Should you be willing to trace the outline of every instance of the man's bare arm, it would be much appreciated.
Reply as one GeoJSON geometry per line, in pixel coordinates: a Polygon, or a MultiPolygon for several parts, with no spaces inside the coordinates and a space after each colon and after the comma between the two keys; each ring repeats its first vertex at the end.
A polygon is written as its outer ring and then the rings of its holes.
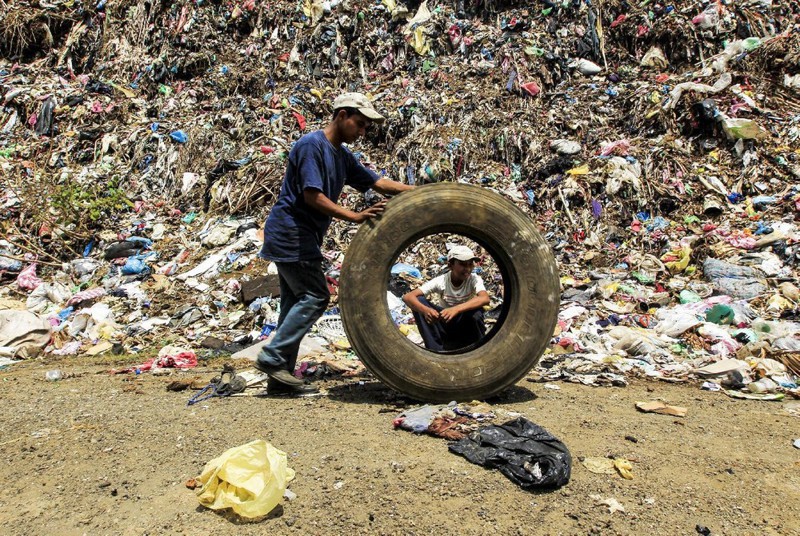
{"type": "Polygon", "coordinates": [[[395,181],[389,179],[381,178],[373,185],[373,189],[378,192],[385,195],[395,195],[415,188],[415,186],[405,184],[395,181]]]}
{"type": "Polygon", "coordinates": [[[383,212],[385,207],[385,201],[376,204],[368,208],[361,212],[355,212],[339,205],[331,200],[322,192],[318,190],[309,188],[304,191],[304,200],[306,204],[325,215],[355,223],[362,223],[369,219],[374,218],[383,212]]]}

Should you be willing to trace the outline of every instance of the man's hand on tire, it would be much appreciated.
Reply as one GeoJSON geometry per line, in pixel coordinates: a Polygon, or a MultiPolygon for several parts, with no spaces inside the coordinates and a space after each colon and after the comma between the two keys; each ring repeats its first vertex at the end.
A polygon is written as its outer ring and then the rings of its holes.
{"type": "Polygon", "coordinates": [[[368,220],[376,217],[383,213],[386,205],[386,201],[381,201],[362,211],[356,214],[352,221],[355,223],[360,224],[368,220]]]}

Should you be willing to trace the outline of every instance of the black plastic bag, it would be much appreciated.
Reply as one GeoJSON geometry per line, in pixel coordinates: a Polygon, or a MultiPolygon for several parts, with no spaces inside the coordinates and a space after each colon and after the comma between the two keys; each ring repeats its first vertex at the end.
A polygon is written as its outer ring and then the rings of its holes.
{"type": "Polygon", "coordinates": [[[571,472],[571,456],[566,446],[543,428],[524,418],[520,417],[501,425],[492,425],[481,428],[464,439],[450,444],[449,449],[453,452],[463,456],[472,463],[489,468],[495,468],[524,489],[555,488],[565,485],[569,480],[571,472]]]}
{"type": "Polygon", "coordinates": [[[49,96],[42,104],[34,129],[37,135],[53,135],[53,113],[57,105],[55,97],[49,96]]]}
{"type": "Polygon", "coordinates": [[[119,258],[126,258],[140,253],[144,247],[142,243],[134,241],[123,240],[110,244],[106,249],[104,253],[104,258],[107,260],[111,260],[119,258]]]}

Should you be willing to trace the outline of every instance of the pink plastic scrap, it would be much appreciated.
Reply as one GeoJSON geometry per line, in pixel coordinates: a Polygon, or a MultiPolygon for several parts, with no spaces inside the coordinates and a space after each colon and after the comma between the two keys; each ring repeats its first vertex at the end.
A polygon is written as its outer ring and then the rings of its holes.
{"type": "Polygon", "coordinates": [[[81,341],[71,341],[67,343],[61,348],[54,350],[52,353],[55,355],[61,355],[59,356],[68,355],[72,355],[76,354],[80,349],[81,345],[81,341]]]}
{"type": "Polygon", "coordinates": [[[169,368],[186,369],[196,367],[198,362],[196,354],[193,352],[182,352],[174,356],[168,355],[152,358],[136,368],[140,371],[145,371],[157,368],[169,368]]]}
{"type": "Polygon", "coordinates": [[[729,236],[725,238],[726,242],[735,247],[748,250],[755,249],[757,241],[754,237],[750,236],[729,236]]]}
{"type": "Polygon", "coordinates": [[[157,356],[148,360],[143,364],[120,370],[113,369],[109,372],[113,374],[132,373],[139,373],[149,371],[155,369],[174,368],[183,370],[196,367],[198,362],[195,352],[187,351],[174,355],[157,356]]]}
{"type": "Polygon", "coordinates": [[[78,292],[74,295],[68,300],[67,305],[68,306],[80,303],[86,301],[90,301],[106,295],[107,291],[103,288],[96,288],[78,292]]]}
{"type": "Polygon", "coordinates": [[[612,142],[603,146],[600,152],[600,156],[609,156],[616,153],[621,156],[627,156],[630,148],[630,142],[626,139],[616,141],[612,142]]]}
{"type": "Polygon", "coordinates": [[[20,289],[32,291],[40,285],[42,284],[42,280],[37,277],[36,270],[37,263],[32,263],[20,272],[17,278],[17,284],[20,289]]]}

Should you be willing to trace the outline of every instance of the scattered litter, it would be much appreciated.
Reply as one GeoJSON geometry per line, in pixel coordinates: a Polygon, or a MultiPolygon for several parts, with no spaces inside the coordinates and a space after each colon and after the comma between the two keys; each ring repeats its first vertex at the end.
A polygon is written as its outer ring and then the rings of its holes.
{"type": "Polygon", "coordinates": [[[404,411],[393,422],[394,427],[417,433],[426,433],[449,440],[459,440],[464,438],[467,434],[476,430],[481,423],[490,422],[495,419],[495,414],[487,403],[477,402],[459,404],[452,402],[446,405],[426,405],[404,411]]]}
{"type": "Polygon", "coordinates": [[[591,472],[597,474],[618,474],[626,479],[633,479],[633,466],[629,460],[622,458],[610,458],[588,457],[582,460],[582,465],[591,472]]]}
{"type": "Polygon", "coordinates": [[[115,374],[124,373],[133,373],[138,374],[149,371],[154,374],[158,374],[165,369],[177,369],[184,370],[196,367],[198,362],[196,354],[192,351],[178,347],[166,346],[159,351],[159,355],[148,360],[141,364],[121,370],[112,369],[110,372],[115,374]]]}
{"type": "Polygon", "coordinates": [[[755,393],[742,391],[738,391],[725,389],[724,392],[732,398],[767,401],[779,401],[784,399],[785,395],[782,393],[755,393]]]}
{"type": "Polygon", "coordinates": [[[688,411],[686,407],[672,406],[660,401],[652,401],[650,402],[637,402],[636,407],[638,410],[646,413],[655,413],[680,417],[685,417],[688,411]]]}
{"type": "Polygon", "coordinates": [[[593,494],[589,497],[594,500],[597,505],[607,506],[611,515],[617,512],[625,513],[625,509],[622,504],[619,503],[617,499],[613,498],[603,498],[599,495],[593,494]]]}
{"type": "Polygon", "coordinates": [[[45,375],[45,379],[48,381],[58,381],[64,378],[64,373],[60,370],[54,369],[52,370],[48,370],[45,375]]]}

